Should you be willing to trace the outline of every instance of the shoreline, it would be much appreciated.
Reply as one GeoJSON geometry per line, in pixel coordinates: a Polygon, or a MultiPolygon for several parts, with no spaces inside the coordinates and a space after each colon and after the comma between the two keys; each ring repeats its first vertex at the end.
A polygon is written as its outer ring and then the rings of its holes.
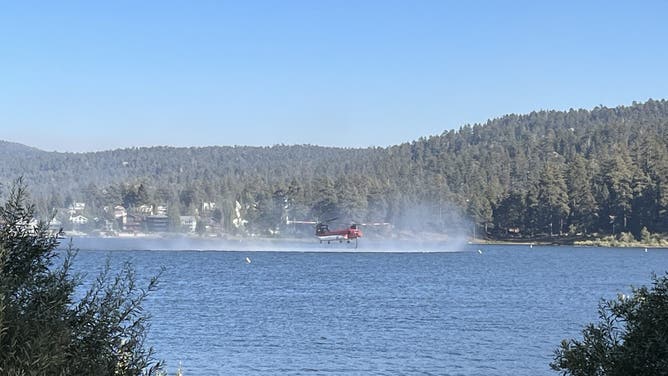
{"type": "Polygon", "coordinates": [[[91,250],[248,250],[337,251],[352,251],[371,252],[383,250],[392,251],[431,252],[435,251],[444,252],[461,250],[474,246],[496,245],[503,246],[559,246],[582,247],[615,248],[668,249],[668,241],[653,243],[611,241],[605,238],[588,238],[536,239],[532,240],[516,239],[509,240],[489,239],[449,239],[445,237],[423,236],[400,238],[362,238],[355,247],[355,242],[335,242],[331,244],[321,243],[314,237],[281,238],[224,236],[204,236],[184,234],[145,234],[127,234],[120,236],[103,236],[72,234],[66,235],[61,239],[59,248],[67,248],[71,241],[74,249],[91,250]]]}
{"type": "Polygon", "coordinates": [[[556,240],[550,241],[542,239],[540,240],[506,240],[484,239],[479,239],[469,242],[470,244],[489,245],[515,245],[538,246],[562,246],[585,247],[614,248],[636,248],[657,249],[668,248],[668,241],[664,240],[663,241],[646,243],[639,241],[630,241],[611,240],[604,237],[599,238],[580,238],[576,240],[556,240]]]}

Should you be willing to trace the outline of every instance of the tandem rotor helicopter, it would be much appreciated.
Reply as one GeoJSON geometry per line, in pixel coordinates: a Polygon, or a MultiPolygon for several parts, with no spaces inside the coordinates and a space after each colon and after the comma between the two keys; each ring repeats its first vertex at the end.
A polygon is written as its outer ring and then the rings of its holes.
{"type": "Polygon", "coordinates": [[[286,221],[287,224],[306,224],[315,225],[315,235],[321,244],[325,242],[328,244],[338,241],[340,243],[346,242],[347,243],[355,242],[355,248],[357,248],[358,239],[362,237],[363,234],[360,228],[360,224],[352,223],[348,228],[332,229],[329,228],[329,223],[339,219],[335,217],[324,221],[311,221],[289,220],[286,221]]]}

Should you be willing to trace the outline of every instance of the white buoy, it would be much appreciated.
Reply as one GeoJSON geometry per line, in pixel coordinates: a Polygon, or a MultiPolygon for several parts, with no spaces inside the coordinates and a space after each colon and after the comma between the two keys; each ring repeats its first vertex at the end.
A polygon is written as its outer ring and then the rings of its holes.
{"type": "Polygon", "coordinates": [[[481,254],[483,253],[482,250],[478,249],[478,253],[481,254]]]}
{"type": "Polygon", "coordinates": [[[248,257],[246,257],[245,260],[246,263],[250,264],[251,263],[251,259],[248,257]]]}
{"type": "Polygon", "coordinates": [[[533,244],[531,242],[530,244],[530,248],[533,248],[533,244]]]}
{"type": "Polygon", "coordinates": [[[645,247],[644,252],[648,252],[648,249],[646,248],[645,247]]]}

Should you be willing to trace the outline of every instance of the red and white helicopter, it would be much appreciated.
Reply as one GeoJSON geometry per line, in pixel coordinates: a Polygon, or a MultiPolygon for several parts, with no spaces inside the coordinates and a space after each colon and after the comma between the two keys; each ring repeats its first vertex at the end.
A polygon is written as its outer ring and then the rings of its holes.
{"type": "Polygon", "coordinates": [[[352,223],[349,227],[344,229],[330,230],[327,223],[322,222],[316,224],[316,229],[315,233],[316,237],[321,241],[319,242],[327,241],[328,245],[332,241],[337,241],[341,242],[346,241],[349,243],[354,239],[357,244],[357,239],[362,237],[362,232],[356,223],[352,223]]]}
{"type": "Polygon", "coordinates": [[[319,240],[321,244],[324,242],[330,244],[337,241],[340,243],[345,242],[350,243],[355,240],[355,247],[357,247],[357,240],[363,236],[362,232],[359,225],[355,223],[351,224],[348,228],[337,229],[331,230],[327,224],[337,219],[338,218],[333,218],[325,221],[287,221],[288,224],[315,224],[315,235],[319,240]]]}

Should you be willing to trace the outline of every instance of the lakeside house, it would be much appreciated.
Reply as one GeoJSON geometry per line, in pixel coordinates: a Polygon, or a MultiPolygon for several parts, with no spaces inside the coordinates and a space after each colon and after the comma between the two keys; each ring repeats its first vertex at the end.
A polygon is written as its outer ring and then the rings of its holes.
{"type": "Polygon", "coordinates": [[[158,216],[165,216],[167,215],[168,207],[165,205],[157,205],[155,209],[155,213],[154,214],[158,216]]]}
{"type": "Polygon", "coordinates": [[[86,217],[82,215],[77,215],[70,217],[69,220],[71,223],[79,225],[87,224],[89,221],[90,220],[86,217]]]}
{"type": "MultiPolygon", "coordinates": [[[[169,217],[168,212],[168,205],[164,204],[158,205],[149,205],[145,204],[129,208],[122,205],[109,205],[101,207],[102,212],[97,213],[94,207],[87,206],[85,202],[74,202],[70,205],[56,210],[57,215],[49,225],[52,231],[57,232],[62,228],[70,233],[74,230],[77,234],[84,235],[82,231],[107,235],[114,234],[119,236],[123,234],[160,233],[176,232],[191,233],[197,232],[198,223],[204,232],[214,233],[215,232],[222,233],[221,218],[214,220],[211,216],[219,209],[214,201],[202,201],[200,206],[194,210],[195,215],[169,217]],[[92,214],[100,214],[93,219],[92,214]],[[207,215],[199,215],[200,211],[207,215]],[[174,228],[175,224],[179,228],[174,228]]],[[[244,224],[244,220],[238,219],[244,224]]]]}
{"type": "Polygon", "coordinates": [[[201,206],[201,210],[202,214],[209,214],[212,212],[216,209],[216,203],[214,202],[202,202],[201,206]]]}
{"type": "Polygon", "coordinates": [[[180,216],[180,220],[181,228],[186,232],[195,232],[197,223],[197,218],[194,216],[180,216]]]}
{"type": "Polygon", "coordinates": [[[143,232],[144,228],[144,217],[140,215],[131,214],[127,214],[124,218],[122,222],[122,227],[123,231],[128,232],[143,232]]]}
{"type": "Polygon", "coordinates": [[[73,202],[67,209],[66,211],[69,215],[71,217],[78,215],[82,215],[85,209],[86,205],[85,203],[81,202],[73,202]]]}
{"type": "Polygon", "coordinates": [[[169,232],[169,217],[165,215],[153,215],[145,217],[146,227],[149,232],[169,232]]]}
{"type": "Polygon", "coordinates": [[[153,215],[153,207],[149,205],[143,204],[145,205],[141,205],[135,208],[134,211],[136,214],[149,215],[153,215]]]}
{"type": "Polygon", "coordinates": [[[119,205],[114,207],[114,217],[118,219],[119,218],[125,217],[127,214],[127,213],[126,209],[122,206],[119,205]]]}

